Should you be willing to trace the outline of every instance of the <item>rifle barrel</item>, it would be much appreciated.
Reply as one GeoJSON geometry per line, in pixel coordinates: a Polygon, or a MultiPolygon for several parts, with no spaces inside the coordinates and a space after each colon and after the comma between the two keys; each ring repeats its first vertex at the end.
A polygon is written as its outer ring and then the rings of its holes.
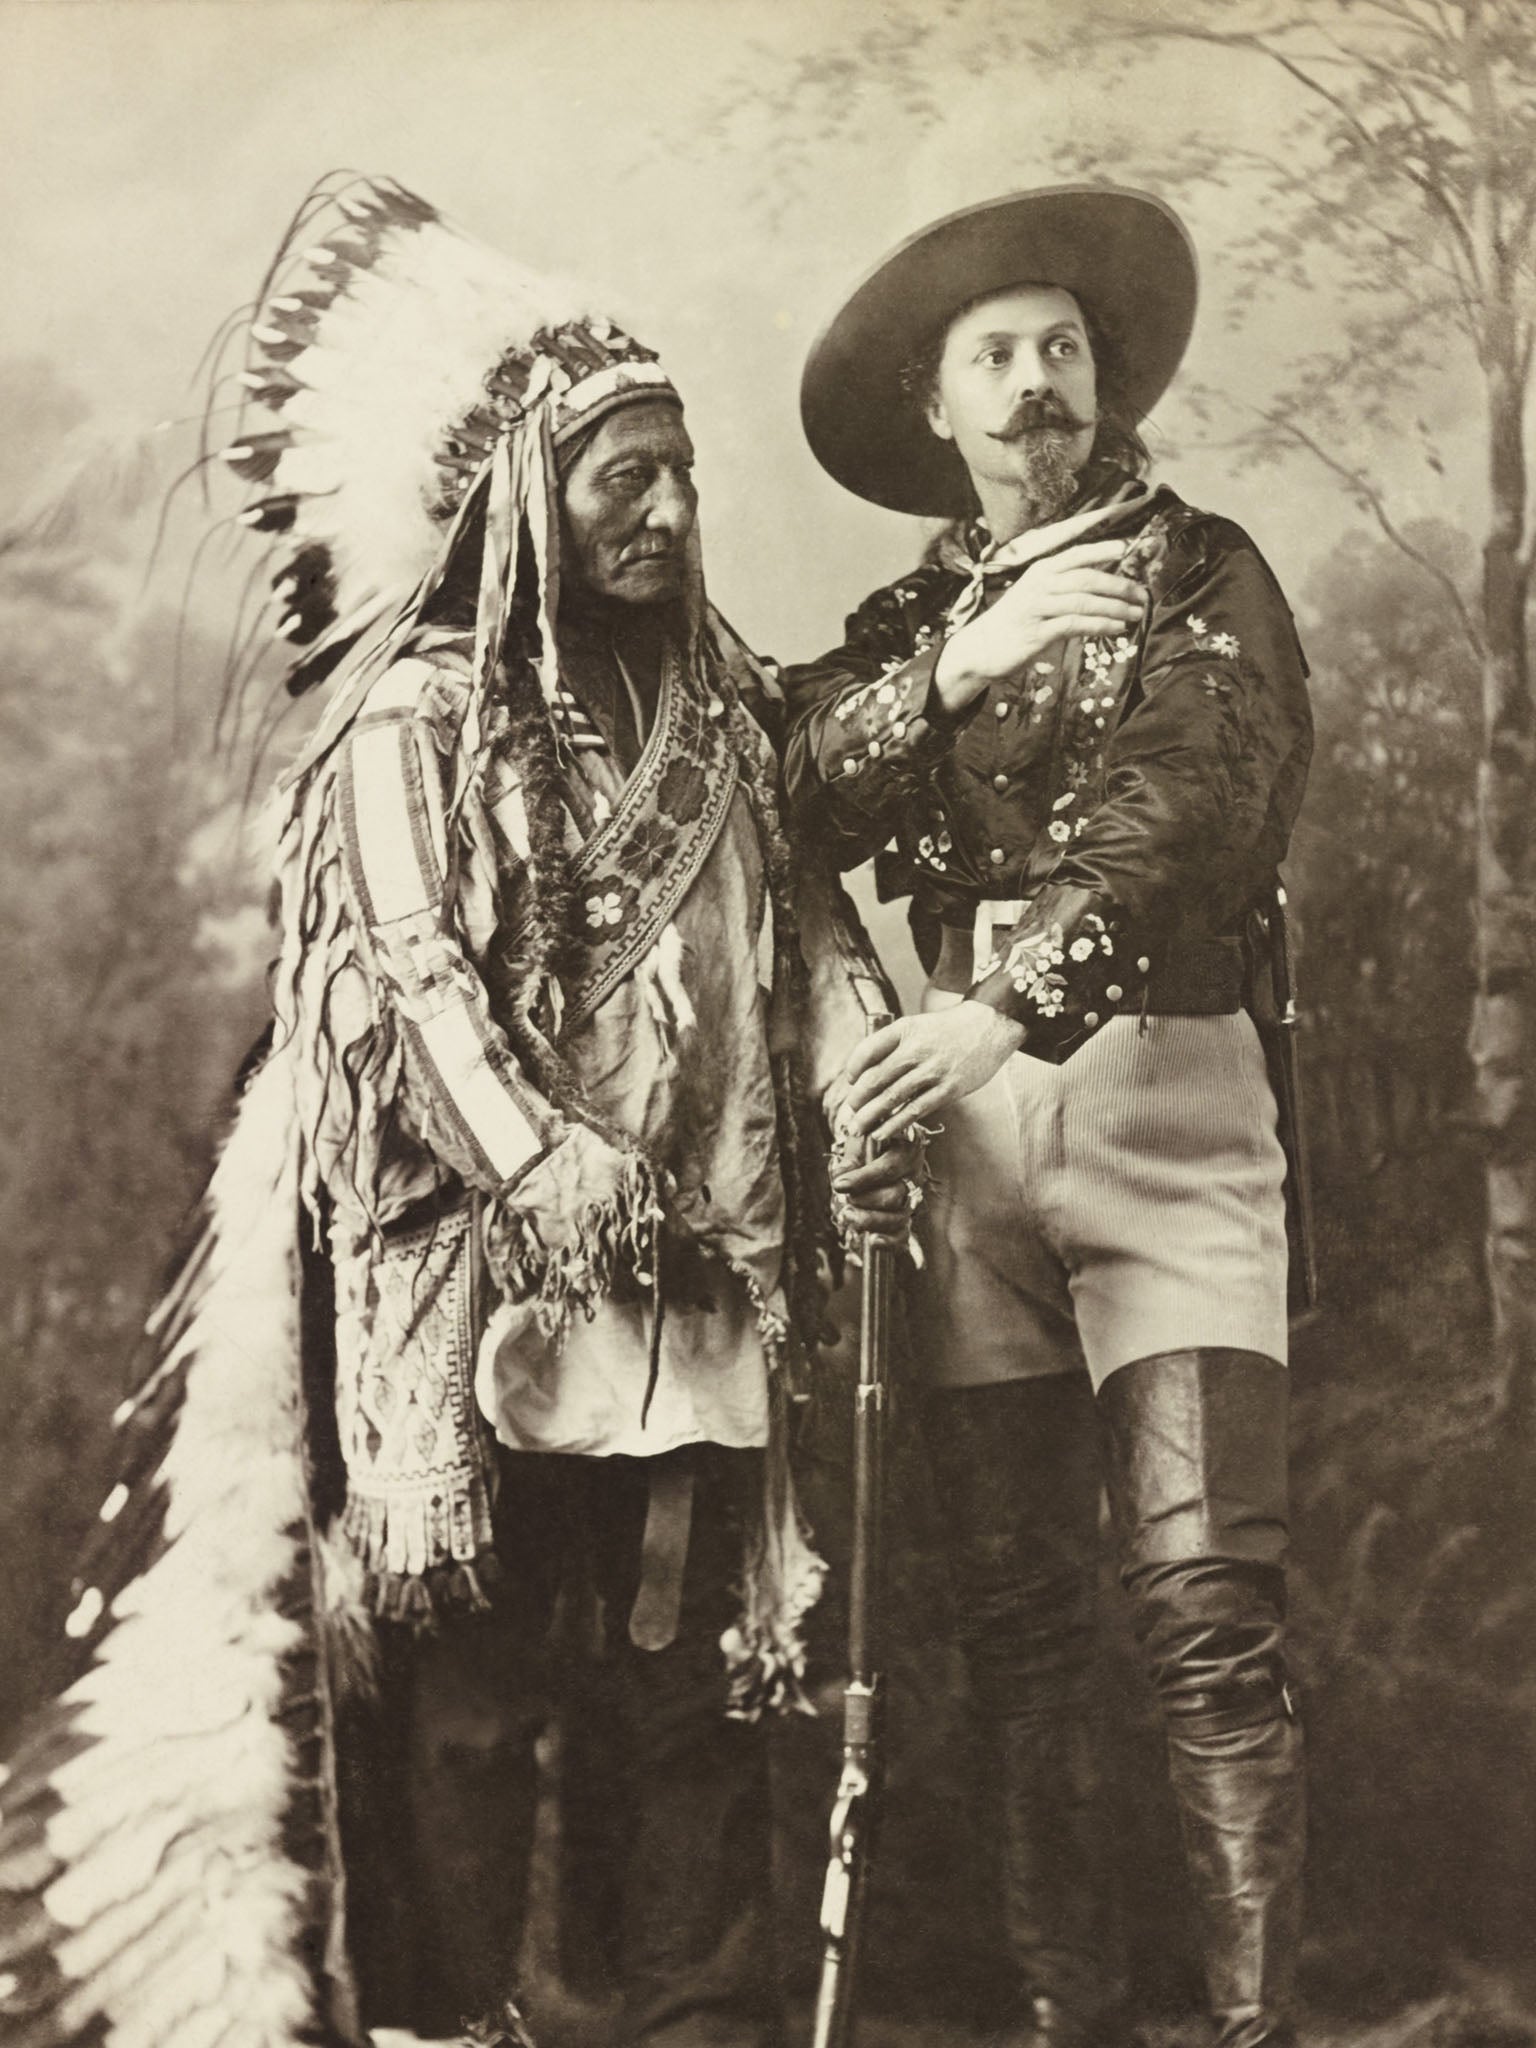
{"type": "Polygon", "coordinates": [[[862,1240],[861,1327],[853,1429],[853,1538],[849,1577],[848,1679],[843,1702],[842,1769],[829,1825],[829,1853],[821,1905],[823,1953],[814,2019],[813,2048],[847,2048],[853,2032],[855,1995],[880,1781],[880,1729],[884,1554],[884,1475],[889,1346],[895,1253],[888,1243],[866,1232],[862,1240]]]}
{"type": "Polygon", "coordinates": [[[856,1683],[871,1684],[878,1670],[882,1646],[880,1616],[884,1555],[883,1519],[885,1426],[888,1397],[887,1365],[892,1284],[892,1250],[868,1237],[864,1247],[859,1375],[855,1392],[853,1492],[853,1539],[849,1586],[849,1674],[856,1683]]]}
{"type": "Polygon", "coordinates": [[[879,1744],[881,1677],[878,1667],[884,1543],[882,1523],[886,1366],[891,1284],[891,1253],[866,1239],[863,1283],[864,1315],[854,1434],[854,1537],[849,1586],[849,1680],[844,1693],[843,1768],[829,1828],[829,1856],[821,1908],[823,1958],[814,2025],[813,2048],[844,2048],[852,2036],[854,1991],[860,1956],[880,1767],[879,1744]]]}

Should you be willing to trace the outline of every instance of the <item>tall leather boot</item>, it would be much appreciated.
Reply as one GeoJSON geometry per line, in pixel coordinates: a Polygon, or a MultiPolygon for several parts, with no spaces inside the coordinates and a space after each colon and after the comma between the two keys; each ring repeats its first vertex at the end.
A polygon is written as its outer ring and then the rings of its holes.
{"type": "Polygon", "coordinates": [[[1220,2048],[1278,2048],[1292,2039],[1288,2014],[1299,1931],[1305,1827],[1302,1733],[1292,1709],[1284,1668],[1287,1372],[1279,1363],[1258,1353],[1212,1349],[1160,1354],[1129,1364],[1108,1377],[1098,1393],[1107,1480],[1120,1548],[1121,1574],[1164,1718],[1170,1769],[1220,2048]]]}
{"type": "Polygon", "coordinates": [[[970,1673],[972,1701],[993,1764],[1003,1827],[1004,1917],[1017,1994],[1015,2024],[1001,2039],[1011,2048],[1073,2048],[1085,2039],[1105,2001],[1094,1863],[1095,1740],[1089,1679],[1093,1653],[1099,1476],[1091,1391],[1086,1376],[1074,1373],[930,1393],[924,1404],[924,1431],[946,1538],[961,1643],[970,1673]]]}

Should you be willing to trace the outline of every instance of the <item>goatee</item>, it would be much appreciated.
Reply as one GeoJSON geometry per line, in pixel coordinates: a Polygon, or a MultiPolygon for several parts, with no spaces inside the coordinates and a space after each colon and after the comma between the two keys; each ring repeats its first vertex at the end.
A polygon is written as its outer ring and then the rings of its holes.
{"type": "Polygon", "coordinates": [[[1028,501],[1030,526],[1042,524],[1061,516],[1072,501],[1077,489],[1077,473],[1070,459],[1069,446],[1073,435],[1060,429],[1046,428],[1026,432],[1016,444],[1025,454],[1025,471],[1022,484],[1028,501]]]}

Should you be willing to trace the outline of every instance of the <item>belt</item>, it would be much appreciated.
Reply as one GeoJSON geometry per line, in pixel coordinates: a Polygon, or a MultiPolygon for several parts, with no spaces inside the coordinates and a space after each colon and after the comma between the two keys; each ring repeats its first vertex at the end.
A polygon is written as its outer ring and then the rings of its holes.
{"type": "MultiPolygon", "coordinates": [[[[1231,1015],[1242,1009],[1246,970],[1240,938],[1180,939],[1159,950],[1148,980],[1145,1011],[1158,1015],[1231,1015]]],[[[934,988],[951,993],[965,993],[974,985],[976,957],[984,946],[989,957],[1001,937],[1021,920],[1027,907],[1024,902],[986,900],[978,905],[974,927],[943,926],[939,958],[930,977],[934,988]]]]}

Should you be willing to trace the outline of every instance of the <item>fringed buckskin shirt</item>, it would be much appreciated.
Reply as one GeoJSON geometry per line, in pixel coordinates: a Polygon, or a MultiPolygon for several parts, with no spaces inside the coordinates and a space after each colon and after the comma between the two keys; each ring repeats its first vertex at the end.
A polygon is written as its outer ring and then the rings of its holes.
{"type": "Polygon", "coordinates": [[[920,567],[870,596],[850,618],[842,646],[784,675],[793,715],[785,769],[793,809],[830,839],[837,864],[846,870],[875,855],[881,896],[912,895],[910,917],[920,957],[931,972],[945,926],[978,931],[972,995],[1026,1026],[1028,1054],[1059,1063],[1116,1012],[1236,1009],[1244,922],[1272,883],[1299,806],[1313,743],[1305,664],[1284,595],[1254,544],[1236,524],[1186,505],[1173,491],[1122,481],[1098,525],[1040,526],[1002,548],[976,545],[986,532],[943,536],[920,567]],[[952,717],[932,684],[946,635],[995,601],[1029,563],[1083,541],[1124,539],[1128,571],[1146,580],[1152,597],[1139,632],[1058,645],[952,717]]]}
{"type": "Polygon", "coordinates": [[[372,680],[291,787],[280,848],[284,943],[276,1006],[293,1062],[307,1201],[327,1218],[336,1296],[336,1420],[348,1481],[342,1523],[382,1613],[417,1614],[445,1572],[460,1586],[494,1551],[481,1416],[511,1450],[650,1457],[695,1441],[767,1448],[764,1523],[744,1566],[743,1618],[728,1654],[736,1712],[779,1699],[804,1662],[798,1623],[821,1580],[789,1484],[783,1415],[795,1353],[797,1246],[785,1187],[812,1166],[794,1103],[813,1109],[886,1000],[879,973],[830,875],[801,874],[791,923],[773,907],[768,838],[748,769],[771,791],[776,773],[756,668],[728,638],[708,674],[696,676],[669,641],[650,706],[575,644],[561,701],[571,749],[556,792],[574,874],[580,949],[540,1001],[560,999],[558,1100],[511,1042],[512,969],[524,951],[533,780],[514,728],[493,704],[478,780],[466,738],[467,644],[427,628],[372,680]],[[594,1150],[620,1165],[612,1185],[589,1178],[594,1150]],[[663,1193],[679,1232],[658,1248],[663,1193]]]}

